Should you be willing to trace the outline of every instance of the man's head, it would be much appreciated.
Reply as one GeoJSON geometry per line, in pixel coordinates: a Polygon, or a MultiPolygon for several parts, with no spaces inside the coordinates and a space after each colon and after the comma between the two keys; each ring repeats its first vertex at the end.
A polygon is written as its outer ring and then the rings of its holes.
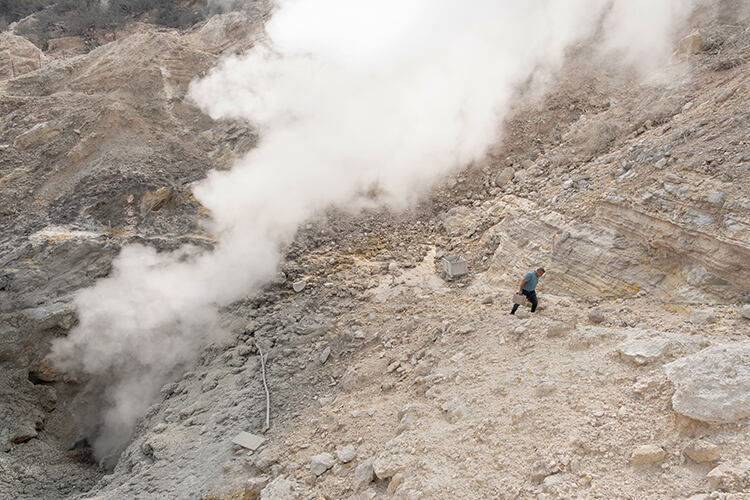
{"type": "Polygon", "coordinates": [[[544,275],[545,273],[545,269],[542,267],[538,267],[540,268],[536,269],[535,274],[538,277],[540,277],[544,275]]]}

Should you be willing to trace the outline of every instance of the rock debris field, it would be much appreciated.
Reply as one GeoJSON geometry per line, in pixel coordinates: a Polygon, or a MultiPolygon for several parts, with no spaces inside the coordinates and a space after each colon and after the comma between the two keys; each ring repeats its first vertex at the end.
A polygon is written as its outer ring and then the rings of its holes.
{"type": "Polygon", "coordinates": [[[247,49],[261,36],[263,19],[236,12],[218,15],[183,31],[137,22],[85,49],[72,39],[40,49],[10,28],[0,35],[0,267],[0,497],[63,499],[181,498],[224,499],[379,499],[509,498],[750,499],[750,19],[717,15],[696,15],[664,74],[640,83],[592,66],[585,48],[570,54],[555,88],[539,101],[519,90],[515,111],[488,157],[440,182],[417,206],[399,214],[373,208],[356,214],[332,210],[312,217],[286,249],[277,279],[220,311],[220,323],[230,334],[206,346],[162,387],[115,464],[98,464],[80,430],[90,402],[80,396],[84,382],[57,370],[46,359],[52,339],[64,337],[77,323],[74,294],[110,273],[112,261],[122,247],[137,242],[166,251],[187,243],[211,249],[215,242],[200,223],[207,216],[189,188],[211,169],[225,169],[256,145],[256,131],[245,122],[210,119],[185,98],[189,83],[225,55],[247,49]],[[541,264],[549,271],[539,283],[540,310],[509,315],[512,294],[523,274],[541,264]],[[443,256],[462,255],[469,273],[453,280],[443,279],[443,256]],[[270,426],[267,430],[264,374],[270,396],[270,426]],[[74,46],[73,55],[54,48],[74,46]]]}

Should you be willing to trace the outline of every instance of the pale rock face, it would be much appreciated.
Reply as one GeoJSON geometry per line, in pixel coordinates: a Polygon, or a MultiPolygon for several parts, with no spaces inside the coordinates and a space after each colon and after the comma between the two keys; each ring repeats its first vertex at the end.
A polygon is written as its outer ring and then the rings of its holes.
{"type": "Polygon", "coordinates": [[[695,354],[665,365],[666,375],[675,386],[676,390],[671,401],[676,412],[694,419],[714,423],[729,423],[750,416],[750,343],[738,343],[721,345],[705,349],[695,354]]]}
{"type": "Polygon", "coordinates": [[[615,295],[636,295],[640,290],[656,297],[673,298],[678,297],[687,303],[705,304],[720,301],[722,297],[740,301],[746,292],[746,283],[750,283],[750,272],[745,264],[749,255],[745,244],[717,238],[702,233],[696,236],[686,227],[666,221],[643,210],[624,205],[615,195],[598,206],[595,224],[581,223],[562,213],[553,211],[536,215],[527,199],[504,196],[503,219],[492,228],[491,240],[495,249],[487,275],[488,282],[504,282],[510,276],[521,275],[537,263],[554,261],[556,273],[544,277],[544,291],[572,293],[584,297],[615,295]],[[678,264],[677,274],[654,261],[643,261],[641,252],[650,242],[659,242],[670,262],[678,264]],[[644,227],[648,230],[633,230],[644,227]]]}
{"type": "Polygon", "coordinates": [[[0,36],[0,81],[14,78],[38,69],[42,66],[46,59],[41,50],[28,40],[22,37],[7,33],[2,33],[0,36]]]}
{"type": "Polygon", "coordinates": [[[705,345],[705,340],[701,338],[697,339],[689,336],[664,332],[645,330],[634,330],[629,332],[626,340],[618,345],[617,351],[621,358],[639,365],[644,365],[659,361],[663,362],[682,355],[694,353],[705,345]]]}
{"type": "Polygon", "coordinates": [[[746,319],[750,319],[750,304],[747,304],[742,307],[741,312],[740,314],[742,318],[746,319]]]}
{"type": "Polygon", "coordinates": [[[658,462],[660,462],[666,458],[667,454],[662,448],[656,445],[651,444],[641,446],[633,450],[631,457],[631,464],[636,465],[649,465],[658,462]]]}

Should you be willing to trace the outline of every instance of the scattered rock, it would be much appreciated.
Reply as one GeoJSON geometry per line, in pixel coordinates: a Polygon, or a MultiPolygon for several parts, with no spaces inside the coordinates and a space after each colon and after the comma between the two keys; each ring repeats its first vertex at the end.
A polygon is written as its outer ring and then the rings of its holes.
{"type": "Polygon", "coordinates": [[[684,450],[684,454],[696,463],[700,463],[715,462],[721,458],[720,448],[715,444],[702,440],[697,440],[690,443],[684,450]]]}
{"type": "Polygon", "coordinates": [[[57,380],[57,374],[53,366],[51,361],[47,358],[43,358],[40,362],[38,368],[32,371],[31,375],[39,381],[44,382],[53,382],[57,380]]]}
{"type": "Polygon", "coordinates": [[[338,459],[341,463],[346,463],[350,462],[354,458],[356,454],[356,448],[350,444],[337,451],[336,455],[338,459]]]}
{"type": "Polygon", "coordinates": [[[294,291],[298,293],[304,290],[306,286],[306,282],[304,280],[300,280],[295,282],[294,282],[292,286],[294,291]]]}
{"type": "Polygon", "coordinates": [[[407,430],[413,429],[420,410],[419,404],[411,403],[405,405],[399,414],[399,424],[396,430],[397,435],[407,430]]]}
{"type": "Polygon", "coordinates": [[[463,325],[459,327],[456,329],[456,333],[460,335],[465,335],[471,333],[475,331],[475,329],[474,325],[469,324],[467,325],[463,325]]]}
{"type": "Polygon", "coordinates": [[[448,235],[452,237],[461,235],[466,233],[475,222],[472,216],[471,210],[467,207],[463,206],[459,206],[448,211],[443,221],[443,225],[448,235]]]}
{"type": "Polygon", "coordinates": [[[310,460],[311,460],[310,465],[311,472],[317,476],[321,475],[331,468],[336,464],[335,458],[329,453],[323,453],[316,455],[312,456],[310,460]]]}
{"type": "Polygon", "coordinates": [[[319,364],[325,364],[329,357],[330,357],[331,351],[330,347],[327,347],[317,354],[316,358],[319,364]]]}
{"type": "Polygon", "coordinates": [[[254,460],[254,464],[259,470],[264,472],[268,470],[275,464],[278,462],[279,458],[272,450],[267,448],[258,453],[254,460]]]}
{"type": "Polygon", "coordinates": [[[543,461],[539,461],[534,464],[531,471],[530,478],[531,482],[535,484],[541,483],[545,478],[551,475],[555,472],[551,466],[551,465],[543,461]]]}
{"type": "Polygon", "coordinates": [[[402,472],[397,472],[391,479],[388,485],[386,492],[389,496],[393,496],[398,488],[404,483],[405,477],[402,472]]]}
{"type": "Polygon", "coordinates": [[[595,308],[588,312],[588,319],[591,323],[595,324],[599,324],[604,322],[605,318],[604,313],[600,308],[595,308]]]}
{"type": "Polygon", "coordinates": [[[359,387],[367,378],[359,372],[355,367],[349,367],[343,375],[341,379],[341,386],[345,391],[350,392],[359,387]]]}
{"type": "Polygon", "coordinates": [[[711,495],[702,493],[692,495],[685,500],[712,500],[712,499],[711,495]]]}
{"type": "Polygon", "coordinates": [[[676,412],[694,419],[714,423],[729,423],[750,416],[750,343],[728,344],[711,347],[694,354],[665,365],[666,375],[676,388],[671,405],[676,412]]]}
{"type": "Polygon", "coordinates": [[[357,466],[354,471],[353,488],[355,491],[359,491],[365,488],[374,480],[375,476],[373,464],[374,462],[374,458],[369,458],[357,466]]]}
{"type": "Polygon", "coordinates": [[[743,491],[750,486],[750,460],[744,459],[738,464],[724,463],[711,470],[707,475],[707,478],[711,489],[732,492],[738,492],[743,491]]]}
{"type": "Polygon", "coordinates": [[[556,390],[557,386],[556,384],[549,380],[545,379],[538,384],[535,390],[535,392],[538,397],[542,397],[546,396],[550,394],[556,390]]]}
{"type": "Polygon", "coordinates": [[[725,201],[725,194],[720,191],[710,191],[706,196],[706,201],[711,204],[720,207],[724,205],[725,201]]]}
{"type": "Polygon", "coordinates": [[[690,322],[694,324],[700,324],[713,323],[717,320],[712,310],[701,310],[699,311],[694,311],[691,315],[690,322]]]}
{"type": "Polygon", "coordinates": [[[468,410],[465,404],[461,403],[451,408],[448,412],[448,420],[452,425],[461,420],[467,416],[468,410]]]}
{"type": "Polygon", "coordinates": [[[734,95],[736,88],[729,88],[727,89],[723,89],[716,93],[715,98],[716,103],[722,103],[726,101],[734,95]]]}
{"type": "Polygon", "coordinates": [[[47,122],[42,122],[35,125],[31,128],[18,136],[13,143],[15,147],[21,150],[29,149],[39,144],[52,140],[60,131],[59,125],[47,122]]]}
{"type": "Polygon", "coordinates": [[[511,167],[507,167],[501,171],[495,178],[495,183],[497,187],[501,187],[508,183],[514,177],[515,173],[514,169],[511,167]]]}
{"type": "Polygon", "coordinates": [[[260,500],[294,500],[297,496],[295,492],[296,490],[296,483],[286,479],[284,476],[278,476],[261,491],[260,500]]]}
{"type": "Polygon", "coordinates": [[[263,489],[268,485],[269,481],[269,476],[259,476],[249,479],[246,483],[244,493],[245,497],[249,498],[249,500],[255,500],[259,499],[263,489]]]}
{"type": "Polygon", "coordinates": [[[559,473],[552,474],[544,478],[542,484],[545,489],[549,489],[559,485],[563,483],[564,481],[563,475],[559,473]]]}
{"type": "Polygon", "coordinates": [[[393,455],[387,454],[374,459],[373,466],[375,476],[380,479],[389,479],[404,468],[404,463],[402,455],[393,455]]]}
{"type": "Polygon", "coordinates": [[[666,458],[667,454],[661,447],[651,444],[641,446],[633,450],[630,461],[634,465],[648,465],[660,462],[666,458]]]}
{"type": "Polygon", "coordinates": [[[744,305],[743,305],[740,312],[740,316],[745,319],[750,319],[750,304],[746,304],[744,305]]]}
{"type": "Polygon", "coordinates": [[[689,35],[680,40],[675,51],[678,55],[692,55],[700,53],[703,43],[703,37],[700,31],[697,29],[692,31],[689,35]]]}

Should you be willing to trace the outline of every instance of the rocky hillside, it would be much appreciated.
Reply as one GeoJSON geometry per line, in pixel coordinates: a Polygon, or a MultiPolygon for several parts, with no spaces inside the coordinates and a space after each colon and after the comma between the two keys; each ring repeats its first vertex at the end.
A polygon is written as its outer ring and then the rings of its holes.
{"type": "Polygon", "coordinates": [[[232,335],[199,353],[197,362],[164,386],[119,459],[97,465],[86,442],[95,412],[82,389],[86,382],[56,371],[45,360],[52,339],[66,335],[77,322],[73,294],[109,273],[112,260],[121,247],[137,241],[164,251],[188,242],[210,248],[215,242],[200,226],[207,214],[191,194],[191,184],[212,169],[225,169],[256,144],[256,132],[246,123],[210,119],[185,98],[189,83],[226,55],[247,49],[262,35],[263,15],[223,14],[181,31],[140,22],[125,26],[93,50],[78,40],[51,41],[44,51],[16,32],[0,33],[0,414],[0,497],[19,498],[744,498],[750,496],[750,420],[750,140],[750,20],[724,1],[721,9],[696,18],[677,46],[672,66],[644,81],[593,66],[584,47],[571,55],[556,87],[541,100],[519,88],[515,112],[488,158],[445,181],[412,210],[399,214],[377,211],[320,214],[303,227],[287,250],[279,280],[222,310],[222,323],[232,335]],[[541,264],[549,270],[540,283],[541,311],[508,316],[510,297],[524,271],[541,264]],[[453,281],[443,279],[441,257],[460,253],[468,263],[469,274],[453,281]],[[242,431],[264,437],[261,445],[232,443],[242,431]],[[270,397],[270,429],[266,430],[265,375],[270,397]]]}

